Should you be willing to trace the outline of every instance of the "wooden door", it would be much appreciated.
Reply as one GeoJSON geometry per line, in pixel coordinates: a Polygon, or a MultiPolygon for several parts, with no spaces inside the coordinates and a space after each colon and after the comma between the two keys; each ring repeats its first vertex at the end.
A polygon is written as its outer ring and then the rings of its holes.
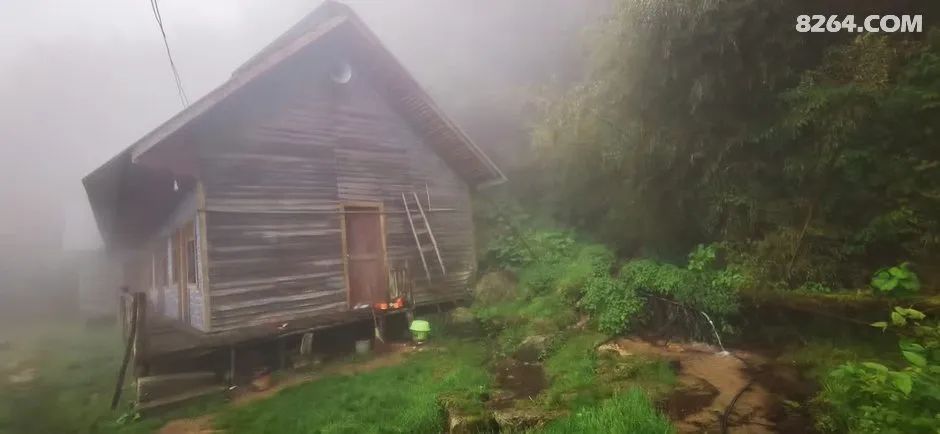
{"type": "Polygon", "coordinates": [[[372,304],[388,301],[388,294],[386,273],[384,233],[382,224],[381,207],[375,206],[346,206],[344,215],[346,266],[349,305],[353,308],[363,304],[372,304]]]}

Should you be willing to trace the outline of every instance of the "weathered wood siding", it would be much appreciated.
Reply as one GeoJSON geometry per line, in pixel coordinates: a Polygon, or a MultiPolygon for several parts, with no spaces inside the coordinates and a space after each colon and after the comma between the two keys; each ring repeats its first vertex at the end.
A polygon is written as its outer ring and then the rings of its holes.
{"type": "Polygon", "coordinates": [[[379,90],[371,86],[365,69],[353,64],[353,80],[345,85],[329,81],[322,56],[317,63],[304,58],[292,60],[229,103],[228,109],[199,134],[201,177],[205,189],[211,317],[213,332],[347,311],[347,293],[342,256],[340,204],[345,201],[383,202],[385,206],[388,256],[390,261],[408,260],[415,277],[424,278],[415,242],[403,212],[400,193],[416,191],[425,202],[427,185],[433,208],[450,208],[456,211],[434,213],[429,217],[449,274],[442,279],[438,270],[429,286],[421,282],[415,296],[420,303],[461,297],[475,268],[469,187],[414,131],[379,90]]]}

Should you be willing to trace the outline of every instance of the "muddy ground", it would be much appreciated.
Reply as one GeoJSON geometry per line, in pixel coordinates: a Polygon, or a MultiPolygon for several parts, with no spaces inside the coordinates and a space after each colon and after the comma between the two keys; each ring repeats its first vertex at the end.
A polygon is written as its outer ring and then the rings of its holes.
{"type": "Polygon", "coordinates": [[[803,379],[795,367],[778,363],[772,358],[757,353],[740,350],[722,351],[710,346],[696,343],[686,344],[650,341],[634,338],[619,338],[600,346],[598,351],[611,352],[623,357],[642,356],[663,358],[670,361],[677,373],[677,389],[658,405],[673,420],[680,433],[722,433],[724,423],[728,433],[812,433],[812,421],[804,404],[813,394],[815,389],[812,383],[803,379]]]}

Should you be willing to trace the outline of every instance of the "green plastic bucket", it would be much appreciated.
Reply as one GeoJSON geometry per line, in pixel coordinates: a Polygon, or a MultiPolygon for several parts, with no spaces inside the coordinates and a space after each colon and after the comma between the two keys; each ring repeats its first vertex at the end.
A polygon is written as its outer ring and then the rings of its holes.
{"type": "Polygon", "coordinates": [[[409,328],[412,333],[413,339],[417,342],[422,342],[427,340],[430,330],[430,325],[428,321],[422,320],[413,320],[409,328]]]}

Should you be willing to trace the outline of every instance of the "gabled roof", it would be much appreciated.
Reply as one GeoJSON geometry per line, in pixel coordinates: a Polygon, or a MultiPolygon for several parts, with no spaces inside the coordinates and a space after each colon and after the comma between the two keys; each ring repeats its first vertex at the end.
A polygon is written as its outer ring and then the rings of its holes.
{"type": "MultiPolygon", "coordinates": [[[[124,152],[130,154],[133,163],[192,122],[209,112],[231,96],[293,55],[323,40],[325,36],[344,28],[352,28],[352,32],[341,32],[346,37],[357,38],[357,46],[369,51],[369,58],[382,81],[380,85],[393,107],[397,107],[420,135],[470,185],[478,188],[503,182],[507,179],[500,170],[470,138],[446,116],[402,65],[348,6],[332,0],[326,0],[324,3],[238,68],[227,81],[140,139],[124,152]]],[[[122,160],[117,157],[86,177],[86,183],[110,163],[122,160]]]]}
{"type": "Polygon", "coordinates": [[[238,68],[226,82],[171,118],[85,177],[83,181],[99,227],[107,245],[129,243],[120,241],[124,235],[119,223],[127,209],[122,211],[122,198],[137,195],[147,179],[158,179],[162,182],[175,182],[171,174],[160,174],[161,166],[147,168],[144,162],[153,161],[156,149],[185,146],[185,130],[250,85],[296,55],[329,40],[340,39],[361,51],[359,58],[368,64],[375,87],[439,156],[472,187],[480,188],[506,181],[504,174],[466,134],[445,115],[402,65],[348,6],[331,0],[324,3],[238,68]]]}

